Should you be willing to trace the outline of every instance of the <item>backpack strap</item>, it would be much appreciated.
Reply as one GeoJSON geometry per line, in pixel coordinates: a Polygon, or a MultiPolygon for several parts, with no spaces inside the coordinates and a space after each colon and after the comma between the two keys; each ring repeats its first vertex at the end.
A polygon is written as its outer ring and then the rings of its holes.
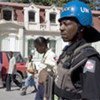
{"type": "Polygon", "coordinates": [[[91,47],[91,44],[89,43],[87,43],[83,45],[78,47],[77,49],[76,47],[76,51],[75,49],[74,54],[79,53],[79,51],[87,47],[91,47]]]}
{"type": "Polygon", "coordinates": [[[91,44],[84,44],[84,45],[80,47],[75,50],[72,58],[73,58],[71,63],[71,67],[69,71],[71,71],[75,69],[85,62],[86,62],[88,58],[94,55],[99,55],[99,54],[94,48],[89,45],[91,44]]]}

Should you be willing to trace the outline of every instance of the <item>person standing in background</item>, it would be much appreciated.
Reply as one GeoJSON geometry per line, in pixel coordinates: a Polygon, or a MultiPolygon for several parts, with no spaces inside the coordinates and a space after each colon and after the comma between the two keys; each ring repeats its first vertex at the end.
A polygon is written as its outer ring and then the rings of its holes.
{"type": "Polygon", "coordinates": [[[36,73],[36,67],[33,61],[32,60],[33,56],[31,55],[29,55],[28,60],[26,64],[26,68],[27,78],[25,80],[24,87],[23,85],[21,94],[22,96],[26,95],[26,91],[29,86],[32,86],[30,87],[34,86],[34,90],[31,92],[33,93],[37,91],[36,84],[35,79],[34,81],[34,76],[36,73]]]}
{"type": "Polygon", "coordinates": [[[54,52],[50,49],[49,50],[48,44],[49,40],[44,38],[45,37],[39,37],[34,40],[34,45],[38,53],[43,54],[44,54],[42,60],[40,64],[40,67],[38,72],[39,76],[38,83],[38,90],[36,94],[35,100],[44,100],[44,94],[45,88],[44,84],[46,80],[47,76],[46,78],[47,74],[46,71],[49,72],[54,69],[54,67],[56,64],[56,56],[54,52]]]}
{"type": "Polygon", "coordinates": [[[17,80],[16,79],[16,60],[14,56],[13,52],[10,52],[10,56],[9,65],[7,73],[6,87],[6,91],[11,91],[11,85],[12,79],[13,81],[17,86],[21,88],[22,87],[22,83],[21,83],[17,80]]]}

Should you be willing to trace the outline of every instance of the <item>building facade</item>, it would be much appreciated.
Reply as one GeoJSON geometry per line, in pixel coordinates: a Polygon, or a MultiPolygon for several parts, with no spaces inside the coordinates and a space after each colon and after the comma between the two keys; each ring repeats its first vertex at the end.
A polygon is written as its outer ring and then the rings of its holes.
{"type": "MultiPolygon", "coordinates": [[[[52,48],[58,57],[61,52],[63,47],[66,43],[63,42],[60,36],[58,18],[59,20],[61,8],[54,6],[56,5],[48,6],[42,6],[36,5],[32,3],[28,4],[23,4],[4,2],[0,2],[0,50],[3,51],[17,51],[22,53],[23,57],[27,57],[29,54],[34,53],[36,59],[42,58],[40,57],[42,56],[38,54],[35,49],[33,43],[34,39],[39,36],[43,36],[50,39],[49,47],[53,47],[52,48]]],[[[92,11],[93,15],[94,26],[99,32],[100,30],[100,11],[92,11]]],[[[98,45],[96,44],[92,44],[96,47],[98,45]]]]}

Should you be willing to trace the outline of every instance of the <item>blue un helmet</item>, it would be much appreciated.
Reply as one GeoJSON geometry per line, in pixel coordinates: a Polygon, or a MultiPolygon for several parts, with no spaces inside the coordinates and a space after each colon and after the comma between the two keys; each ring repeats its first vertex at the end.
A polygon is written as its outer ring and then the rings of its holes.
{"type": "Polygon", "coordinates": [[[65,19],[73,18],[77,19],[75,20],[79,22],[78,23],[84,27],[85,27],[85,31],[84,38],[86,41],[91,43],[92,42],[100,41],[100,32],[96,30],[93,26],[93,22],[91,9],[90,9],[88,5],[83,2],[82,2],[78,0],[73,0],[75,1],[71,1],[64,5],[60,15],[59,22],[65,19]]]}
{"type": "Polygon", "coordinates": [[[80,1],[76,0],[69,2],[63,6],[63,9],[62,9],[59,21],[60,21],[66,18],[73,17],[77,19],[79,23],[83,26],[92,26],[92,15],[91,10],[88,6],[88,5],[80,1]]]}

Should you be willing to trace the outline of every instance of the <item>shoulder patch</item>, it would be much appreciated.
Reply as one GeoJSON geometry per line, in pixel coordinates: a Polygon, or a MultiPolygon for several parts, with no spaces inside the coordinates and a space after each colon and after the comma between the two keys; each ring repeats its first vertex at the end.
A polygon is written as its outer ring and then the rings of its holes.
{"type": "Polygon", "coordinates": [[[95,72],[95,68],[96,62],[95,60],[91,60],[89,59],[86,63],[83,70],[83,73],[88,72],[86,71],[94,73],[95,72]]]}

